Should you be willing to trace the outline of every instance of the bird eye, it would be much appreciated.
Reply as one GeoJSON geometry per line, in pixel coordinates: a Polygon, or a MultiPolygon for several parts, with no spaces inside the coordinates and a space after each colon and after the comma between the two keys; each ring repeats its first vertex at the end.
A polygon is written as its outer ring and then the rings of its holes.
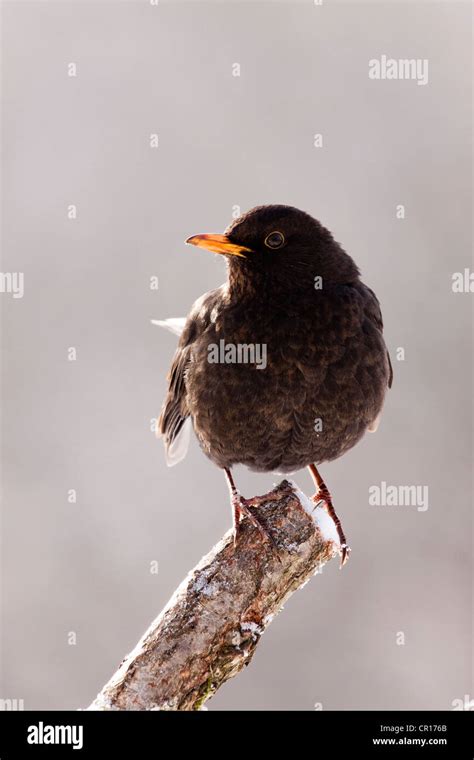
{"type": "Polygon", "coordinates": [[[264,241],[265,245],[269,248],[273,249],[277,249],[283,246],[285,242],[284,235],[278,231],[274,231],[267,235],[264,241]]]}

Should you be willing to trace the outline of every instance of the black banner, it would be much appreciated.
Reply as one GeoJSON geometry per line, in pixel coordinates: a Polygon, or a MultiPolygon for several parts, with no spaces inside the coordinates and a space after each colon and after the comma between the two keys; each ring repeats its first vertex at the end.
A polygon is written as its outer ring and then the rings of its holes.
{"type": "Polygon", "coordinates": [[[170,753],[175,746],[177,752],[225,752],[234,747],[241,753],[261,755],[284,747],[283,742],[294,746],[295,752],[303,751],[318,755],[321,751],[348,752],[359,751],[374,757],[444,757],[472,760],[474,753],[474,714],[470,712],[337,712],[324,711],[304,712],[233,712],[205,711],[185,713],[169,712],[102,712],[70,711],[58,712],[0,712],[0,760],[16,760],[25,754],[29,757],[94,757],[101,753],[108,758],[113,752],[121,756],[128,750],[135,755],[145,747],[170,753]]]}

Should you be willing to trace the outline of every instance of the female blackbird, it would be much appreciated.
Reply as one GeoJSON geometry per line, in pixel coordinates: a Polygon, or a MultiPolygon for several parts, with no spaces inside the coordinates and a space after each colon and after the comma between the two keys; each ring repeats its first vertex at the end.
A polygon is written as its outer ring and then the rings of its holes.
{"type": "Polygon", "coordinates": [[[160,417],[159,429],[164,438],[168,464],[172,465],[184,458],[189,438],[185,421],[191,422],[204,453],[225,472],[230,488],[236,535],[240,521],[245,515],[264,532],[235,486],[231,473],[232,465],[241,463],[256,471],[292,472],[308,465],[318,490],[313,500],[322,501],[334,520],[340,536],[343,565],[349,551],[328,490],[315,465],[339,457],[358,442],[367,430],[376,430],[386,391],[392,381],[392,368],[382,334],[383,326],[379,303],[373,291],[361,282],[357,265],[318,221],[299,209],[283,205],[257,206],[234,221],[223,234],[204,234],[192,236],[186,242],[227,256],[228,282],[198,298],[186,320],[168,377],[169,386],[160,417]]]}

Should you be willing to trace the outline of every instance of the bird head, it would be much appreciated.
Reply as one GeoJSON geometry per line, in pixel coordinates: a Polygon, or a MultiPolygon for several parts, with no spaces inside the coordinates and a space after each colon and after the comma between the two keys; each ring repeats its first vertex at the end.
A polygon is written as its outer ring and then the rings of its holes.
{"type": "Polygon", "coordinates": [[[314,280],[318,275],[325,283],[344,283],[356,280],[359,275],[358,268],[350,257],[334,239],[331,233],[310,215],[294,207],[283,205],[269,205],[255,207],[234,220],[222,234],[201,234],[190,237],[186,242],[226,256],[229,269],[229,281],[260,287],[264,284],[279,290],[314,288],[314,280]]]}

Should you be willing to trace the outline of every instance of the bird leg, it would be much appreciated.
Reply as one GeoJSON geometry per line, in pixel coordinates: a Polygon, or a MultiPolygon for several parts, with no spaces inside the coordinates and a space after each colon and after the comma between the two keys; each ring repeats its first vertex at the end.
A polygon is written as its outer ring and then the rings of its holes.
{"type": "Polygon", "coordinates": [[[347,543],[341,523],[332,503],[332,498],[328,489],[317,468],[314,464],[310,464],[308,468],[311,474],[317,489],[316,493],[312,498],[313,502],[318,502],[322,501],[327,512],[333,520],[339,537],[341,550],[341,562],[340,567],[342,568],[349,556],[350,548],[347,543]]]}
{"type": "Polygon", "coordinates": [[[277,547],[271,535],[257,519],[248,506],[249,502],[241,496],[235,485],[230,469],[224,467],[224,472],[228,483],[233,511],[234,545],[235,546],[237,539],[240,523],[246,516],[249,519],[253,526],[257,528],[263,539],[270,542],[277,551],[277,547]]]}

